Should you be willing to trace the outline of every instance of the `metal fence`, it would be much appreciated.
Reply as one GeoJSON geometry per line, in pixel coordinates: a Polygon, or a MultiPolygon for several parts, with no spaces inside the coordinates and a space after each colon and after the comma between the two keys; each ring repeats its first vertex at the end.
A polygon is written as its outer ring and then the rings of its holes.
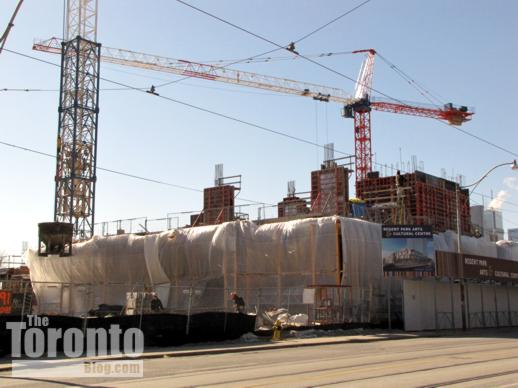
{"type": "Polygon", "coordinates": [[[285,327],[303,327],[380,322],[384,320],[379,314],[386,314],[386,308],[378,303],[379,295],[374,294],[372,288],[358,291],[344,286],[322,285],[310,285],[303,287],[270,287],[239,289],[191,285],[157,285],[153,287],[140,283],[130,284],[126,283],[92,284],[45,282],[32,282],[22,279],[0,280],[0,313],[15,315],[42,314],[87,317],[104,317],[124,315],[169,314],[181,314],[189,317],[195,314],[210,312],[242,313],[255,315],[257,328],[269,329],[278,321],[285,327]],[[244,307],[240,308],[237,298],[243,299],[244,307]]]}
{"type": "Polygon", "coordinates": [[[0,256],[0,269],[5,268],[16,268],[22,265],[25,265],[25,261],[23,257],[19,255],[8,255],[4,256],[0,256]]]}

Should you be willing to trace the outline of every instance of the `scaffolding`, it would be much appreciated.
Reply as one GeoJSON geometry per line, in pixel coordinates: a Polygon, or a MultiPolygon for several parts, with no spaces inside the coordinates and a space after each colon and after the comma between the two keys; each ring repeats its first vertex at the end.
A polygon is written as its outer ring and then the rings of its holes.
{"type": "MultiPolygon", "coordinates": [[[[370,220],[381,223],[412,223],[416,225],[432,225],[435,232],[442,232],[446,230],[456,230],[456,208],[455,191],[458,184],[454,182],[417,171],[417,172],[385,177],[379,177],[379,175],[373,175],[357,183],[358,196],[365,201],[370,209],[370,220]]],[[[459,196],[461,229],[463,234],[471,234],[469,206],[469,194],[467,190],[460,190],[459,196]]]]}

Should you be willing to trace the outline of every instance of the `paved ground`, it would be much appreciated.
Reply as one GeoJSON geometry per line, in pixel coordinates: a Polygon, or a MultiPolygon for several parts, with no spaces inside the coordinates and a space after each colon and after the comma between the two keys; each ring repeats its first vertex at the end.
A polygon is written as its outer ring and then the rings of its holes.
{"type": "Polygon", "coordinates": [[[255,387],[260,386],[316,386],[403,387],[450,386],[518,387],[518,330],[474,332],[467,336],[425,337],[400,340],[393,339],[343,343],[337,340],[334,344],[323,344],[323,338],[298,340],[307,346],[257,350],[253,351],[212,354],[154,358],[144,359],[144,378],[135,380],[93,379],[60,379],[54,383],[40,380],[12,379],[9,372],[0,373],[0,387],[79,386],[130,387],[215,386],[255,387]]]}

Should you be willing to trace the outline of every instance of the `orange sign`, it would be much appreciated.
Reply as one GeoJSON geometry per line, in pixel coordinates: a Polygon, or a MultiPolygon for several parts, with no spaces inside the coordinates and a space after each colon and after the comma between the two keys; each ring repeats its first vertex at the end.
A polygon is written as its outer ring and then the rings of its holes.
{"type": "Polygon", "coordinates": [[[12,309],[11,298],[11,292],[9,291],[4,290],[0,290],[0,314],[10,314],[12,309]]]}

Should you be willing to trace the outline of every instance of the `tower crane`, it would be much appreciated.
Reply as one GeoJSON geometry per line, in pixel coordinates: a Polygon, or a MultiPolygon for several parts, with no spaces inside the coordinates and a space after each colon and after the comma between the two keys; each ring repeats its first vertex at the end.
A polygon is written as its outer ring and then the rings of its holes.
{"type": "Polygon", "coordinates": [[[55,203],[55,221],[73,223],[76,240],[93,236],[95,195],[98,106],[100,61],[237,85],[306,97],[325,102],[334,102],[343,105],[342,116],[354,119],[355,159],[356,183],[362,181],[372,169],[371,128],[371,110],[440,119],[456,126],[470,120],[473,113],[467,107],[450,104],[434,107],[373,99],[371,95],[374,60],[376,51],[372,49],[355,51],[366,55],[357,80],[354,95],[337,88],[249,72],[218,66],[148,54],[122,49],[103,47],[97,42],[97,0],[66,0],[65,41],[55,38],[34,42],[33,50],[61,54],[61,75],[55,203]]]}
{"type": "MultiPolygon", "coordinates": [[[[363,180],[372,169],[371,136],[371,110],[375,110],[387,112],[440,119],[452,124],[459,125],[471,119],[472,113],[466,107],[447,104],[441,107],[430,107],[414,103],[410,104],[371,98],[374,59],[376,52],[372,49],[355,51],[354,53],[367,53],[361,68],[353,95],[341,89],[309,83],[222,67],[212,64],[204,64],[186,60],[170,58],[122,49],[111,48],[103,46],[101,50],[101,60],[105,62],[169,73],[196,78],[261,89],[312,98],[319,101],[340,103],[343,107],[342,114],[345,118],[354,118],[355,152],[356,163],[355,168],[357,182],[363,180]]],[[[33,46],[33,50],[55,53],[60,52],[60,41],[57,37],[35,42],[33,46]]]]}
{"type": "Polygon", "coordinates": [[[55,185],[54,221],[59,234],[60,223],[72,224],[72,238],[76,240],[88,239],[93,235],[96,179],[97,133],[99,92],[100,52],[101,45],[97,41],[97,0],[66,0],[64,41],[60,42],[58,51],[61,55],[60,95],[59,97],[57,147],[55,185]]]}
{"type": "Polygon", "coordinates": [[[363,180],[372,169],[371,128],[371,110],[431,118],[442,120],[452,125],[460,125],[465,122],[470,120],[473,113],[465,106],[455,106],[451,103],[446,104],[441,107],[436,106],[432,107],[414,103],[406,103],[398,101],[390,101],[372,98],[372,85],[374,62],[376,51],[372,49],[352,51],[355,53],[365,53],[366,57],[363,63],[356,83],[355,92],[355,101],[350,104],[345,104],[342,110],[342,116],[346,118],[354,118],[354,123],[356,170],[356,182],[363,180]]]}

